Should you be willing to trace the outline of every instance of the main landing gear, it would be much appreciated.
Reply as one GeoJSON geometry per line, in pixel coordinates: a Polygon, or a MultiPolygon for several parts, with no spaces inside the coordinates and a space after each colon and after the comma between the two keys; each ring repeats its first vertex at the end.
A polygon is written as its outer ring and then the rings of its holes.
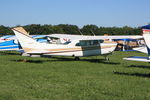
{"type": "Polygon", "coordinates": [[[110,60],[108,56],[105,56],[105,60],[108,61],[110,60]]]}
{"type": "Polygon", "coordinates": [[[112,54],[107,54],[105,55],[104,56],[106,61],[110,61],[109,56],[110,55],[112,54]]]}
{"type": "Polygon", "coordinates": [[[78,57],[73,58],[77,61],[79,61],[81,59],[78,57]]]}

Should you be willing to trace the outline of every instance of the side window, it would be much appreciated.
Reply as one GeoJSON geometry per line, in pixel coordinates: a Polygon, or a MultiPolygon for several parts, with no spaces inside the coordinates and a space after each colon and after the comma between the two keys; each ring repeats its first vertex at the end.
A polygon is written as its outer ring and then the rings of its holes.
{"type": "Polygon", "coordinates": [[[99,45],[99,41],[97,40],[93,40],[93,45],[99,45]]]}
{"type": "Polygon", "coordinates": [[[76,46],[81,46],[80,43],[76,43],[75,47],[76,46]]]}
{"type": "Polygon", "coordinates": [[[88,45],[87,41],[84,41],[82,40],[78,43],[76,43],[76,46],[87,46],[88,45]]]}
{"type": "Polygon", "coordinates": [[[100,43],[103,43],[105,41],[103,40],[99,40],[100,43]]]}
{"type": "Polygon", "coordinates": [[[80,42],[75,45],[77,46],[90,46],[99,45],[99,40],[81,40],[80,42]]]}
{"type": "Polygon", "coordinates": [[[87,41],[80,41],[80,45],[83,46],[87,46],[88,45],[87,41]]]}

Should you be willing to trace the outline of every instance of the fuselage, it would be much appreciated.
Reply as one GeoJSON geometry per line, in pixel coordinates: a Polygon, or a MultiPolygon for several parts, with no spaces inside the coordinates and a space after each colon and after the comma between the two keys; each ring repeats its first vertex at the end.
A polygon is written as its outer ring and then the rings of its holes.
{"type": "Polygon", "coordinates": [[[43,43],[39,43],[36,45],[32,46],[32,48],[30,48],[32,44],[33,43],[28,44],[25,46],[24,47],[24,51],[25,49],[26,53],[31,54],[50,55],[54,55],[65,56],[74,56],[78,57],[83,56],[94,56],[99,55],[108,54],[114,51],[116,47],[117,43],[112,43],[114,42],[109,43],[105,43],[100,40],[77,40],[75,41],[70,42],[72,43],[66,44],[51,44],[43,43]]]}

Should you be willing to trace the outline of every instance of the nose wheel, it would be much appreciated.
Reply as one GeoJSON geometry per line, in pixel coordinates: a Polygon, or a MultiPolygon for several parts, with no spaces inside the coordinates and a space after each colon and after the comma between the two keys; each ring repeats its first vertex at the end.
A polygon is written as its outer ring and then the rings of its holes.
{"type": "Polygon", "coordinates": [[[110,60],[108,56],[105,56],[105,60],[108,61],[110,60]]]}

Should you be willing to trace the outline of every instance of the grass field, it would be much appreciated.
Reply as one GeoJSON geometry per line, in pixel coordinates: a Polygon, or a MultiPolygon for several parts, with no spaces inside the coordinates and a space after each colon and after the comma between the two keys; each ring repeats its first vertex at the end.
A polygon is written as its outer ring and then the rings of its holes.
{"type": "Polygon", "coordinates": [[[43,58],[39,58],[21,57],[18,53],[12,52],[0,52],[0,100],[150,100],[150,63],[139,62],[127,61],[122,60],[123,57],[131,56],[132,55],[145,56],[147,55],[135,52],[114,52],[110,57],[110,61],[104,61],[102,57],[81,57],[81,61],[75,61],[70,57],[61,57],[43,58]]]}

